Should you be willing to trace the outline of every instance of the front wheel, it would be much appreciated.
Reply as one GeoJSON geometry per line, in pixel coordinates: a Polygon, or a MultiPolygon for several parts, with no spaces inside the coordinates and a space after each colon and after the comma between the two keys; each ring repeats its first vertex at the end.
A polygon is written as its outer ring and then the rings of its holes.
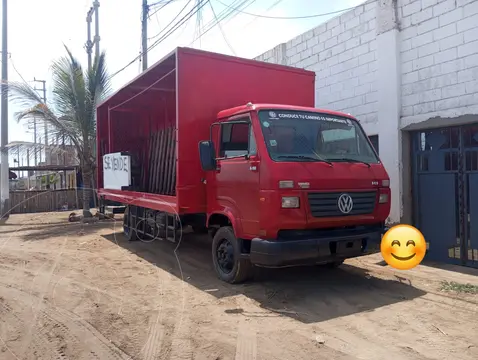
{"type": "Polygon", "coordinates": [[[241,252],[240,241],[235,236],[232,227],[221,227],[215,234],[212,243],[212,254],[214,267],[219,278],[224,281],[230,283],[240,283],[245,281],[251,277],[252,273],[253,267],[249,259],[241,259],[241,252]]]}

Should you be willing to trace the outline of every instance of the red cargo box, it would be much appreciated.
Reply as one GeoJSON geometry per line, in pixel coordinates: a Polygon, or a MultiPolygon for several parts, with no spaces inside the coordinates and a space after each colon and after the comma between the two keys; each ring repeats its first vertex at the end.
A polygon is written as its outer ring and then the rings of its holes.
{"type": "Polygon", "coordinates": [[[186,48],[178,48],[100,104],[97,109],[97,143],[98,181],[99,195],[107,199],[152,209],[181,214],[206,212],[206,190],[203,181],[205,177],[200,165],[198,147],[198,141],[209,139],[211,124],[216,121],[220,111],[250,102],[314,107],[315,72],[186,48]],[[134,156],[132,185],[122,190],[106,189],[103,183],[103,154],[127,152],[134,156]]]}

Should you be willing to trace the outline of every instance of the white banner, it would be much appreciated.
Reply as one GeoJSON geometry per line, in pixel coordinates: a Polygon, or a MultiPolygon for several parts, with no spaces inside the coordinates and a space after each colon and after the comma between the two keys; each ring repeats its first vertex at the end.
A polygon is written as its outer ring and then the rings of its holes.
{"type": "Polygon", "coordinates": [[[113,189],[120,190],[124,186],[131,186],[131,158],[129,155],[125,155],[120,152],[116,153],[106,154],[103,157],[103,185],[105,189],[113,189]]]}

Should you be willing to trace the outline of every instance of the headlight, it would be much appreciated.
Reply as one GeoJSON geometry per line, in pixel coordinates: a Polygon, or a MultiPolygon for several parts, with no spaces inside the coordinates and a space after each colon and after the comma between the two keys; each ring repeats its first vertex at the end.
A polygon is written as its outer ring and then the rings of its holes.
{"type": "Polygon", "coordinates": [[[379,203],[387,203],[388,201],[388,194],[380,194],[379,197],[379,203]]]}
{"type": "Polygon", "coordinates": [[[390,180],[382,180],[382,187],[389,187],[390,185],[390,180]]]}
{"type": "Polygon", "coordinates": [[[299,201],[299,197],[282,197],[282,208],[299,208],[300,203],[299,201]]]}

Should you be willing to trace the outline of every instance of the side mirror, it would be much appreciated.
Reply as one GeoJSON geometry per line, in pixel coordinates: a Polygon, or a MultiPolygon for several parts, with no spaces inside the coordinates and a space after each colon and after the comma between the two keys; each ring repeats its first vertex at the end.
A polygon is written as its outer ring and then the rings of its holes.
{"type": "Polygon", "coordinates": [[[200,142],[199,143],[199,151],[201,166],[204,171],[211,171],[216,169],[216,163],[215,150],[214,143],[211,141],[202,141],[200,142]]]}

